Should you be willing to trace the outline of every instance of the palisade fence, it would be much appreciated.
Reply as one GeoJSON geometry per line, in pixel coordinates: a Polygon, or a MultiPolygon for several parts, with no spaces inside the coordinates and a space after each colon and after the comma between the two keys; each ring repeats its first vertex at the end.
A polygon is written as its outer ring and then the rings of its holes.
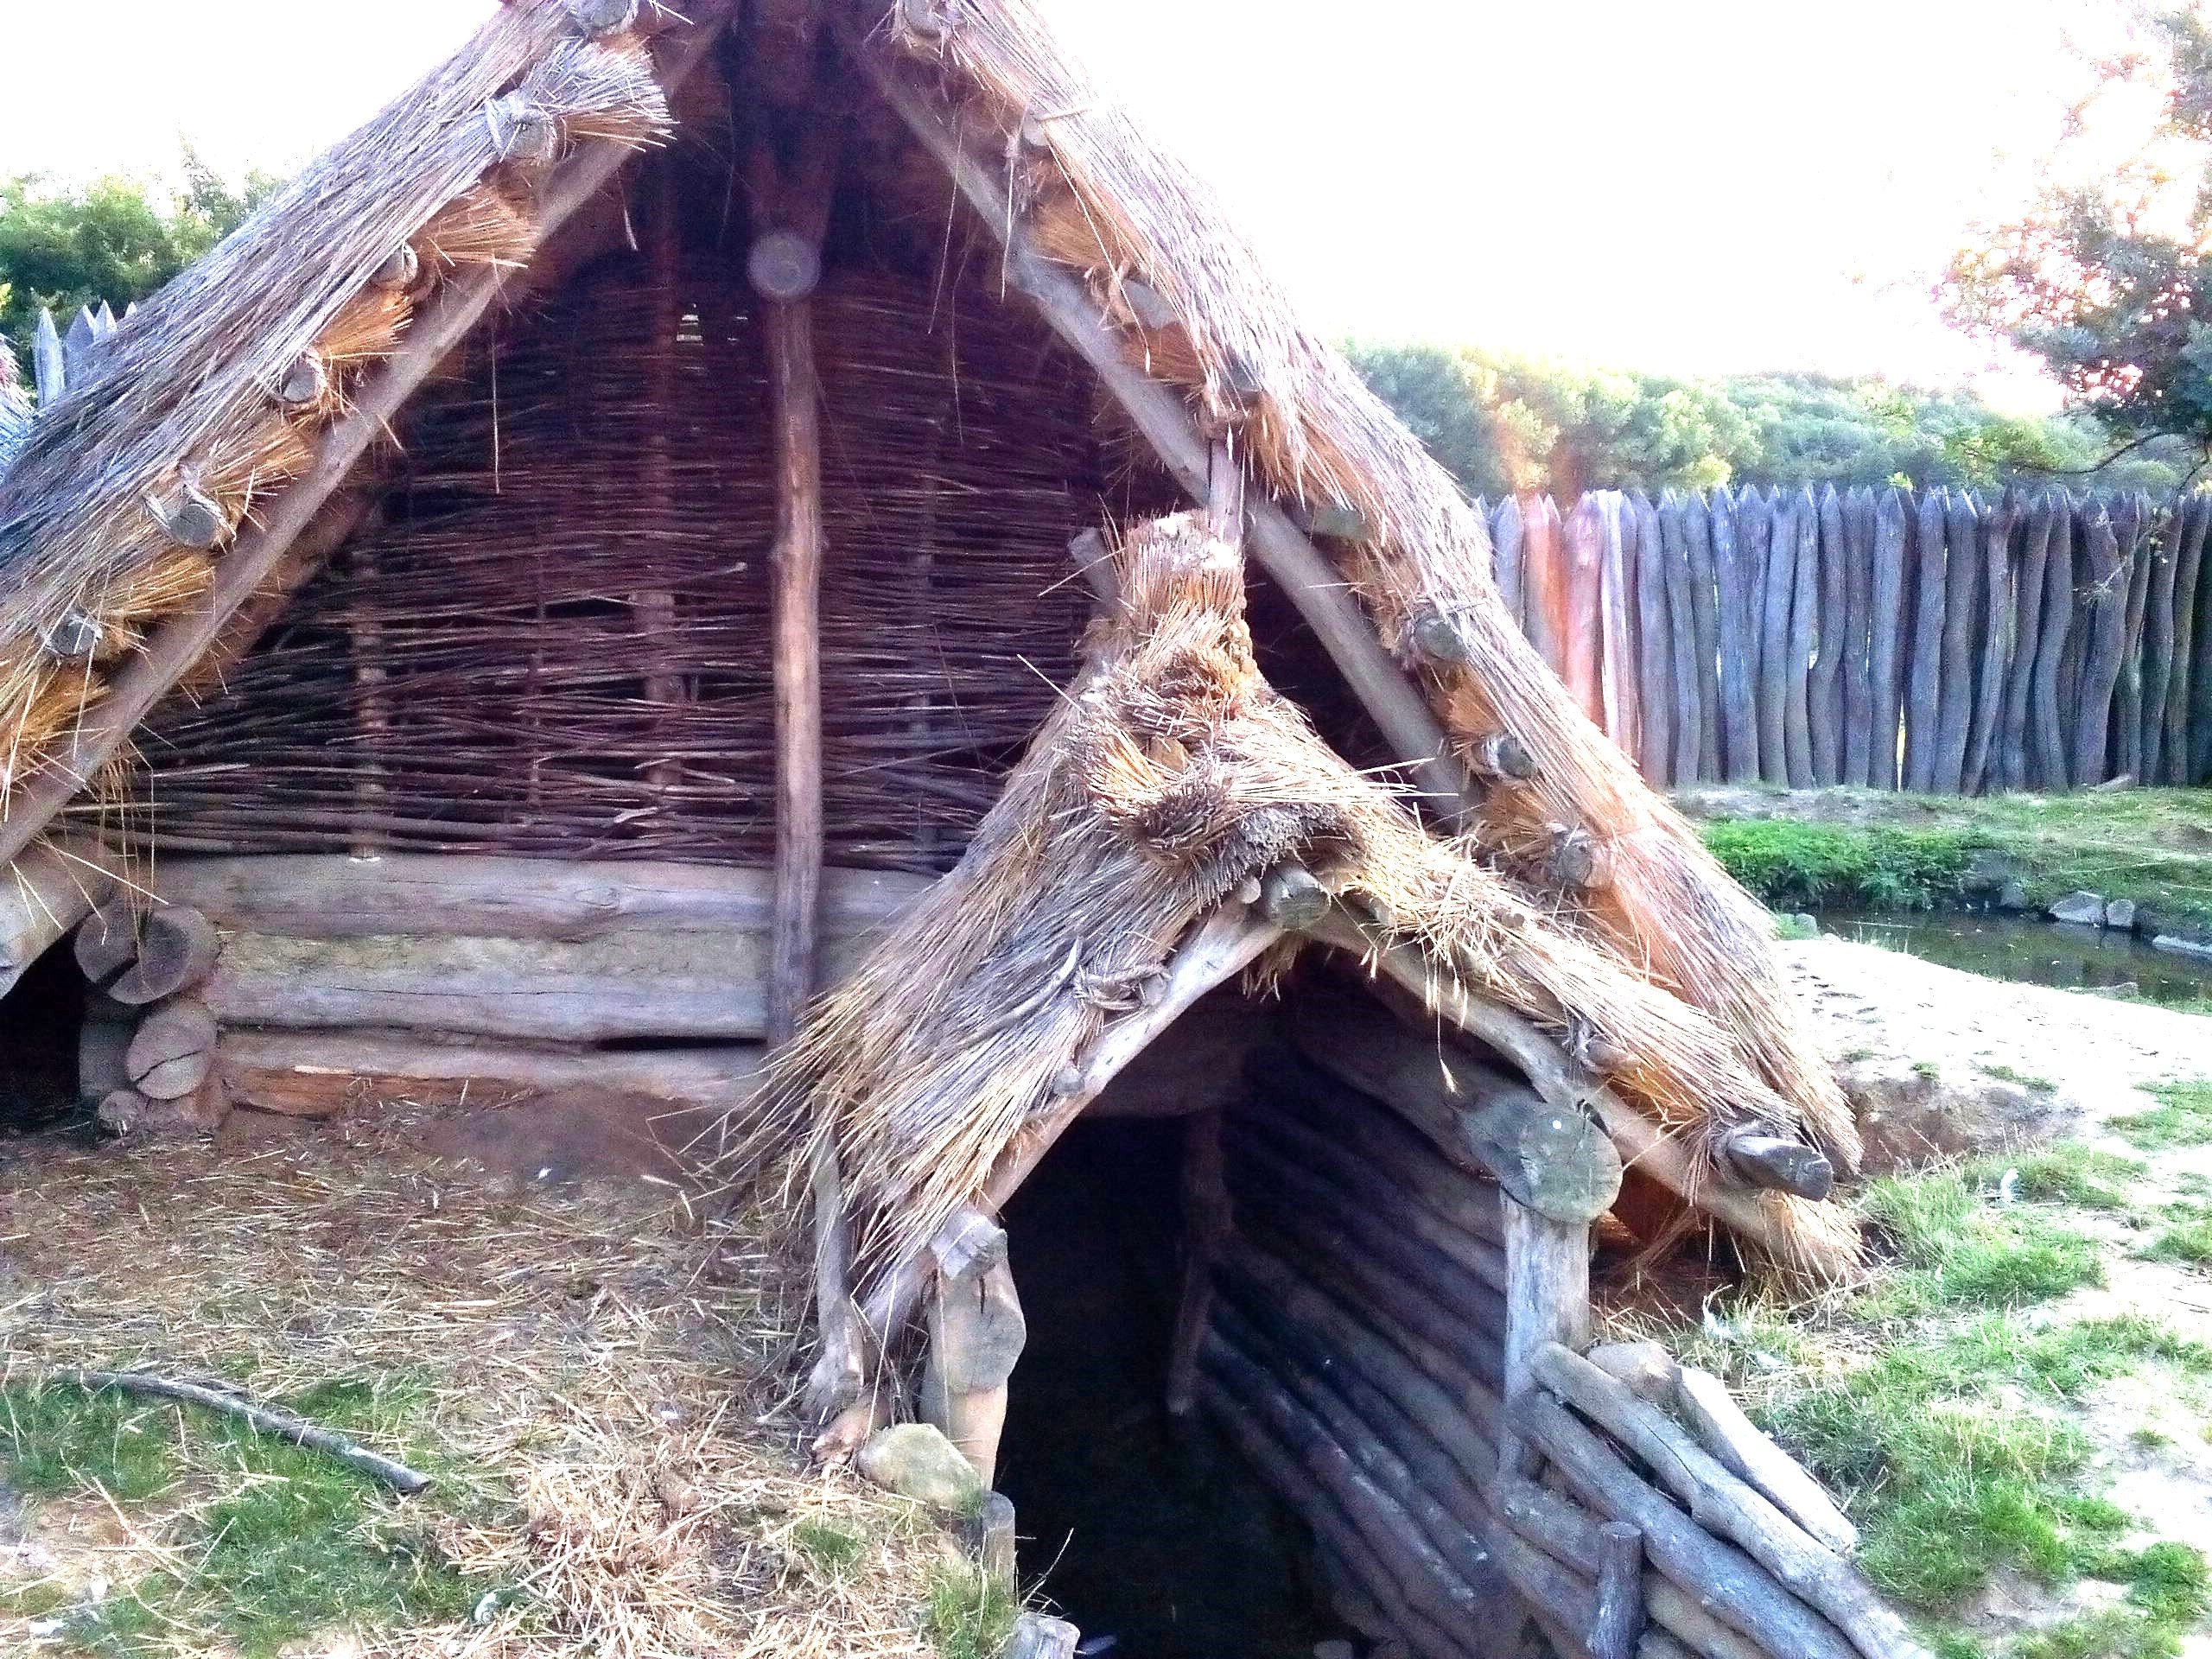
{"type": "Polygon", "coordinates": [[[1564,514],[1548,495],[1513,496],[1488,507],[1499,589],[1529,638],[1582,705],[1657,785],[1762,781],[1799,788],[1843,783],[1954,794],[2079,788],[2113,781],[2196,785],[2212,775],[2212,562],[2203,558],[2212,495],[2008,489],[2002,495],[1827,487],[1693,494],[1586,493],[1564,514]]]}

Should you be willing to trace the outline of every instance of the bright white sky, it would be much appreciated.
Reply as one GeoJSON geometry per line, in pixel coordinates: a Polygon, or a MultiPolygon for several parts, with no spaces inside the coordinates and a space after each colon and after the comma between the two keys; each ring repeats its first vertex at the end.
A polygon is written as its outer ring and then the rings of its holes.
{"type": "MultiPolygon", "coordinates": [[[[1944,384],[1971,380],[2009,406],[2047,406],[2050,389],[1941,325],[1929,285],[1974,221],[1999,219],[2027,198],[2037,163],[2089,79],[2081,51],[2109,48],[2121,24],[2120,0],[1045,0],[1103,79],[1214,182],[1313,321],[1333,333],[1476,343],[1598,364],[1695,374],[1799,367],[1944,384]]],[[[99,74],[16,77],[0,106],[0,172],[160,170],[188,137],[219,168],[292,170],[464,38],[491,0],[113,0],[101,10],[99,74]]]]}

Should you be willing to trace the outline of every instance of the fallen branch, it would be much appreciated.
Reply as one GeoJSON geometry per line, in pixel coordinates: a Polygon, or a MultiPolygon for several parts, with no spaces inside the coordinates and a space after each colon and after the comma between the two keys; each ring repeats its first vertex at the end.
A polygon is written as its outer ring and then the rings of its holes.
{"type": "Polygon", "coordinates": [[[65,1369],[50,1373],[50,1380],[94,1391],[108,1389],[199,1405],[240,1419],[257,1432],[333,1457],[405,1497],[417,1494],[431,1484],[429,1477],[365,1448],[337,1431],[321,1427],[282,1408],[260,1405],[222,1389],[149,1373],[65,1369]]]}

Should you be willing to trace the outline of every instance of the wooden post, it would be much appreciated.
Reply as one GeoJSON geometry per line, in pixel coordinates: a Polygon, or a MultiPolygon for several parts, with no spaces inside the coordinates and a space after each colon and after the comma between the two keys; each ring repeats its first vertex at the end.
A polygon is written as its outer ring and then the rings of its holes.
{"type": "Polygon", "coordinates": [[[1920,499],[1914,519],[1913,568],[1916,597],[1905,696],[1903,777],[1904,787],[1917,793],[1933,791],[1937,773],[1938,734],[1943,672],[1942,653],[1947,594],[1946,536],[1947,511],[1943,491],[1932,489],[1920,499]]]}
{"type": "Polygon", "coordinates": [[[2005,708],[2008,674],[2013,647],[2012,627],[2016,607],[2012,590],[2013,573],[2010,552],[2013,527],[2018,518],[2017,496],[2010,492],[1982,516],[1980,591],[1982,602],[1972,721],[1965,751],[1961,791],[1972,796],[1993,786],[1999,768],[1994,746],[2005,708]]]}
{"type": "Polygon", "coordinates": [[[2107,741],[2107,775],[2143,781],[2143,641],[2156,530],[2149,498],[2139,491],[2120,494],[2113,505],[2113,524],[2122,571],[2123,610],[2122,633],[2107,741]]]}
{"type": "Polygon", "coordinates": [[[1937,686],[1936,715],[1929,755],[1930,785],[1937,793],[1961,793],[1977,674],[1973,634],[1981,610],[1979,590],[1981,555],[1978,506],[1970,493],[1961,490],[1950,495],[1946,507],[1942,650],[1936,662],[1937,686]]]}
{"type": "MultiPolygon", "coordinates": [[[[2193,785],[2212,779],[2212,558],[2200,556],[2197,583],[2189,606],[2193,617],[2187,715],[2187,758],[2183,781],[2193,785]]],[[[2200,504],[2200,512],[2212,512],[2200,504]]]]}
{"type": "Polygon", "coordinates": [[[2066,658],[2075,637],[2073,508],[2066,491],[2061,488],[2046,493],[2042,505],[2050,515],[2038,644],[2032,678],[2031,709],[2028,784],[2034,788],[2063,791],[2070,785],[2070,772],[2067,757],[2066,722],[2062,709],[2066,658]]]}
{"type": "Polygon", "coordinates": [[[1603,647],[1599,664],[1599,696],[1606,734],[1631,759],[1640,753],[1640,673],[1636,578],[1639,552],[1637,520],[1631,504],[1618,492],[1604,492],[1599,498],[1603,537],[1599,606],[1603,647]]]}
{"type": "Polygon", "coordinates": [[[1700,631],[1695,610],[1694,583],[1687,524],[1690,511],[1681,498],[1669,492],[1663,495],[1658,511],[1669,630],[1669,654],[1674,690],[1670,721],[1673,729],[1669,782],[1679,785],[1702,781],[1706,719],[1699,663],[1700,631]]]}
{"type": "Polygon", "coordinates": [[[1910,516],[1905,498],[1893,486],[1884,493],[1875,509],[1873,582],[1870,626],[1870,678],[1873,714],[1869,731],[1869,784],[1878,789],[1896,790],[1900,780],[1899,736],[1904,619],[1908,580],[1907,546],[1910,516]]]}
{"type": "Polygon", "coordinates": [[[2088,504],[2082,522],[2083,580],[2076,601],[2087,632],[2081,654],[2079,686],[2070,707],[2074,735],[2069,776],[2075,786],[2091,786],[2106,780],[2115,695],[2122,672],[2125,652],[2130,576],[2107,502],[2096,498],[2088,504]]]}
{"type": "Polygon", "coordinates": [[[2173,585],[2173,631],[2171,682],[2165,701],[2164,762],[2159,780],[2170,785],[2184,785],[2191,781],[2190,760],[2196,633],[2199,626],[2198,591],[2208,523],[2212,524],[2212,497],[2192,495],[2176,511],[2183,514],[2183,525],[2173,585]]]}
{"type": "Polygon", "coordinates": [[[1720,626],[1711,518],[1705,500],[1694,493],[1682,503],[1681,523],[1687,548],[1690,610],[1694,622],[1694,646],[1689,658],[1696,681],[1696,696],[1693,706],[1698,713],[1698,764],[1691,776],[1699,781],[1717,782],[1723,779],[1719,674],[1720,626]]]}
{"type": "Polygon", "coordinates": [[[1569,613],[1567,576],[1560,544],[1562,527],[1557,506],[1548,493],[1532,493],[1522,498],[1523,538],[1522,542],[1523,628],[1532,647],[1555,675],[1565,680],[1567,673],[1566,639],[1569,613]]]}
{"type": "Polygon", "coordinates": [[[1787,770],[1793,789],[1840,781],[1841,664],[1834,648],[1842,631],[1845,593],[1841,566],[1822,563],[1820,505],[1808,486],[1800,492],[1795,507],[1796,582],[1792,601],[1785,728],[1787,770]]]}
{"type": "Polygon", "coordinates": [[[1502,1478],[1524,1478],[1532,1471],[1532,1456],[1520,1438],[1512,1414],[1513,1402],[1535,1387],[1535,1357],[1547,1344],[1555,1343],[1578,1354],[1589,1344],[1589,1224],[1554,1221],[1509,1197],[1503,1201],[1508,1284],[1503,1395],[1508,1414],[1500,1431],[1499,1474],[1502,1478]]]}
{"type": "Polygon", "coordinates": [[[1646,1621],[1642,1582],[1643,1549],[1642,1529],[1626,1522],[1606,1522],[1598,1529],[1601,1551],[1597,1588],[1597,1607],[1588,1640],[1590,1659],[1633,1659],[1646,1621]]]}
{"type": "Polygon", "coordinates": [[[1561,675],[1575,703],[1595,726],[1609,730],[1603,694],[1605,632],[1602,611],[1606,554],[1606,524],[1604,505],[1596,493],[1586,491],[1566,521],[1560,538],[1566,609],[1561,637],[1561,675]]]}
{"type": "Polygon", "coordinates": [[[1995,759],[1994,787],[2012,791],[2027,788],[2031,777],[2031,731],[2036,662],[2041,642],[2046,567],[2050,551],[2052,515],[2047,493],[2021,504],[2016,514],[2023,523],[2019,556],[2012,585],[2012,647],[2005,693],[2005,702],[1995,759]]]}
{"type": "MultiPolygon", "coordinates": [[[[647,169],[645,338],[640,357],[649,414],[640,437],[639,484],[645,522],[658,524],[673,509],[675,487],[672,429],[677,419],[677,340],[683,310],[678,280],[681,248],[677,181],[672,155],[656,156],[647,169]]],[[[645,703],[651,711],[676,708],[686,700],[686,680],[674,666],[677,602],[672,592],[653,588],[631,596],[646,669],[643,686],[645,703]]],[[[681,780],[683,761],[671,753],[652,762],[645,775],[657,791],[664,793],[681,780]]],[[[648,715],[662,733],[672,735],[681,728],[677,721],[648,715]]]]}
{"type": "Polygon", "coordinates": [[[1875,715],[1869,658],[1873,605],[1875,505],[1872,489],[1861,485],[1850,489],[1837,505],[1840,521],[1831,523],[1827,499],[1823,500],[1822,532],[1824,544],[1831,542],[1844,561],[1847,587],[1843,644],[1842,781],[1848,785],[1871,785],[1872,780],[1872,740],[1875,715]]]}
{"type": "Polygon", "coordinates": [[[1635,636],[1638,677],[1639,758],[1645,781],[1657,790],[1673,783],[1675,693],[1672,622],[1668,594],[1666,557],[1659,518],[1649,499],[1639,490],[1628,498],[1636,528],[1635,582],[1637,603],[1635,636]]]}
{"type": "MultiPolygon", "coordinates": [[[[1766,553],[1758,600],[1757,706],[1761,779],[1770,785],[1792,785],[1789,763],[1789,716],[1794,688],[1799,717],[1799,788],[1809,784],[1809,767],[1803,754],[1804,680],[1795,672],[1793,616],[1798,588],[1797,524],[1794,501],[1787,493],[1777,490],[1764,507],[1766,553]]],[[[1806,629],[1808,654],[1812,618],[1808,614],[1806,629]]],[[[1749,512],[1757,516],[1762,510],[1755,499],[1749,512]]]]}
{"type": "Polygon", "coordinates": [[[1211,1316],[1215,1261],[1232,1227],[1230,1201],[1224,1173],[1222,1111],[1217,1108],[1190,1116],[1185,1125],[1181,1190],[1183,1249],[1182,1285],[1170,1351],[1166,1400],[1170,1414],[1186,1415],[1193,1408],[1198,1356],[1211,1316]]]}
{"type": "Polygon", "coordinates": [[[999,1442],[1003,1429],[1009,1379],[1026,1343],[1026,1322],[1002,1244],[993,1257],[959,1273],[940,1270],[930,1313],[930,1342],[922,1389],[922,1411],[971,1462],[986,1490],[993,1484],[999,1442]]]}
{"type": "Polygon", "coordinates": [[[1716,588],[1716,640],[1721,734],[1726,779],[1732,783],[1757,782],[1760,777],[1758,721],[1755,690],[1758,645],[1752,562],[1764,565],[1766,524],[1764,505],[1757,491],[1745,492],[1743,512],[1726,488],[1713,492],[1707,513],[1716,588]]]}
{"type": "Polygon", "coordinates": [[[1501,498],[1491,517],[1494,575],[1504,608],[1525,636],[1527,632],[1522,553],[1524,528],[1521,505],[1518,497],[1509,493],[1501,498]]]}

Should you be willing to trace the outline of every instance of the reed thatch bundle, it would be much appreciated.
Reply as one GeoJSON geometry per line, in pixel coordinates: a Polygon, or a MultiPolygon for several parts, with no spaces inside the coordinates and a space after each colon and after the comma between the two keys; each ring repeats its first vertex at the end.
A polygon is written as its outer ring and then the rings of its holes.
{"type": "Polygon", "coordinates": [[[104,345],[94,369],[33,423],[21,454],[0,481],[0,576],[10,600],[0,619],[0,810],[50,743],[103,693],[99,666],[131,649],[142,626],[175,607],[178,550],[221,549],[273,492],[307,468],[319,429],[346,412],[347,378],[394,348],[415,305],[461,263],[514,260],[531,248],[529,191],[569,143],[593,137],[645,144],[665,132],[669,117],[643,42],[634,35],[583,39],[561,0],[522,0],[499,11],[452,60],[318,162],[231,237],[137,309],[104,345]],[[495,198],[505,217],[496,235],[478,222],[495,198]]]}
{"type": "MultiPolygon", "coordinates": [[[[764,1112],[772,1124],[827,1123],[850,1179],[863,1283],[912,1258],[957,1208],[974,1200],[1015,1134],[1052,1101],[1077,1057],[1115,1014],[1142,1002],[1180,939],[1247,882],[1286,861],[1306,864],[1333,893],[1419,947],[1446,973],[1562,1033],[1580,1020],[1631,1057],[1614,1082],[1664,1126],[1689,1136],[1748,1121],[1785,1128],[1792,1109],[1740,1062],[1713,1022],[1518,897],[1464,846],[1431,837],[1389,786],[1345,765],[1259,674],[1245,623],[1242,559],[1192,515],[1141,525],[1120,550],[1121,611],[1098,632],[1083,678],[1044,727],[957,868],[813,1014],[779,1065],[764,1112]]],[[[1834,1268],[1853,1249],[1848,1220],[1821,1206],[1789,1205],[1783,1230],[1792,1266],[1834,1268]]]]}
{"type": "Polygon", "coordinates": [[[1748,1065],[1789,1101],[1801,1126],[1844,1166],[1856,1165],[1857,1133],[1834,1079],[1801,1030],[1779,977],[1764,914],[1726,877],[1681,819],[1647,790],[1626,758],[1585,718],[1508,617],[1493,586],[1488,532],[1478,513],[1330,345],[1306,329],[1245,244],[1229,232],[1211,194],[1077,71],[1032,0],[987,0],[944,15],[908,5],[886,27],[910,50],[943,62],[968,118],[1026,159],[1008,209],[1023,213],[1042,251],[1079,270],[1153,372],[1179,377],[1210,421],[1240,424],[1266,481],[1286,499],[1354,509],[1363,532],[1340,551],[1388,643],[1420,668],[1454,739],[1469,752],[1501,730],[1520,740],[1538,763],[1529,787],[1495,791],[1484,812],[1484,842],[1509,857],[1551,841],[1554,823],[1584,830],[1601,842],[1611,880],[1576,902],[1624,959],[1714,1017],[1748,1065]],[[1455,624],[1460,661],[1421,658],[1409,645],[1414,623],[1437,616],[1455,624]]]}

